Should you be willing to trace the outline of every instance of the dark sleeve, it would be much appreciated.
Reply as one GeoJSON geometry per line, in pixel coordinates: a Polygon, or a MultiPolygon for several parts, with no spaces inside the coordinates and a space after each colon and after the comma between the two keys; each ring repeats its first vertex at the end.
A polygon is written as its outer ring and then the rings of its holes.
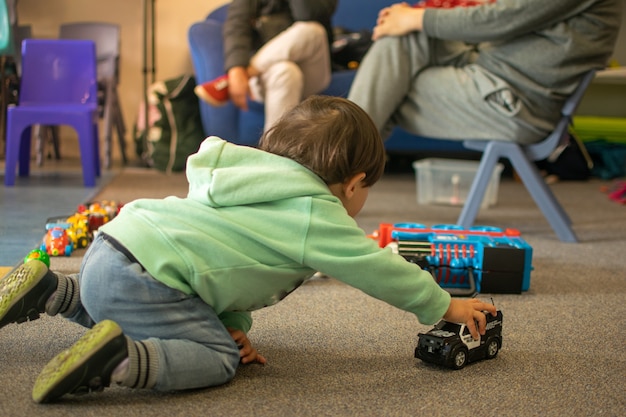
{"type": "Polygon", "coordinates": [[[255,13],[255,0],[233,0],[228,7],[227,17],[223,29],[225,71],[236,66],[247,66],[250,58],[253,54],[255,49],[255,41],[252,23],[255,13]]]}
{"type": "Polygon", "coordinates": [[[329,44],[333,42],[332,25],[332,16],[336,9],[338,1],[336,0],[318,0],[314,1],[306,0],[289,0],[289,5],[294,21],[316,21],[323,25],[326,30],[328,36],[329,44]]]}
{"type": "Polygon", "coordinates": [[[294,21],[318,21],[323,23],[329,21],[335,11],[337,4],[337,0],[318,0],[314,1],[306,0],[289,0],[289,5],[294,21]]]}

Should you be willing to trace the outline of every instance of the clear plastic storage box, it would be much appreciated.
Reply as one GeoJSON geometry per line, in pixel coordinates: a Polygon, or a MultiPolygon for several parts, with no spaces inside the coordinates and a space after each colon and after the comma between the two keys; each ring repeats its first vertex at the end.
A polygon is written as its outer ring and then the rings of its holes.
{"type": "MultiPolygon", "coordinates": [[[[416,173],[417,199],[418,204],[430,204],[461,205],[465,203],[470,188],[479,166],[479,162],[475,161],[433,158],[428,158],[413,162],[413,167],[416,173]]],[[[496,204],[497,200],[498,188],[503,165],[499,163],[494,170],[480,208],[485,208],[496,204]]]]}

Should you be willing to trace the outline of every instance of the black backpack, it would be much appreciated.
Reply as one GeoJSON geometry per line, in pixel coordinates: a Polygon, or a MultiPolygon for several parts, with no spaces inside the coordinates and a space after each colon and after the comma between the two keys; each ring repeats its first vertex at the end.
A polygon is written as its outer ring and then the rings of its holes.
{"type": "Polygon", "coordinates": [[[195,79],[192,75],[184,75],[176,78],[152,84],[148,89],[148,123],[144,123],[145,117],[144,104],[140,106],[139,120],[135,127],[134,138],[137,155],[145,166],[152,167],[165,172],[176,172],[185,170],[187,157],[197,151],[205,137],[201,121],[198,98],[194,93],[195,79]]]}

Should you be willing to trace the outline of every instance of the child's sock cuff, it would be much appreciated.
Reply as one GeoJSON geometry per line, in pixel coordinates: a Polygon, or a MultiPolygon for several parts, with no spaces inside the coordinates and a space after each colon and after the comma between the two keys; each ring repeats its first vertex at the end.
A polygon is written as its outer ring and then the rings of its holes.
{"type": "Polygon", "coordinates": [[[56,298],[61,300],[60,301],[58,312],[60,314],[64,317],[68,317],[74,314],[75,311],[80,302],[80,295],[78,282],[76,278],[59,274],[57,274],[59,283],[57,290],[57,294],[63,296],[61,297],[57,296],[56,298]],[[59,291],[62,287],[63,291],[59,291]]]}
{"type": "Polygon", "coordinates": [[[134,341],[127,336],[129,365],[129,372],[127,378],[123,381],[122,385],[134,388],[152,389],[156,384],[158,365],[158,354],[156,348],[152,342],[148,341],[134,341]]]}
{"type": "Polygon", "coordinates": [[[72,314],[79,304],[80,296],[79,297],[78,283],[76,279],[59,273],[54,273],[57,278],[57,290],[46,305],[46,313],[51,316],[58,314],[61,314],[66,317],[72,314]]]}

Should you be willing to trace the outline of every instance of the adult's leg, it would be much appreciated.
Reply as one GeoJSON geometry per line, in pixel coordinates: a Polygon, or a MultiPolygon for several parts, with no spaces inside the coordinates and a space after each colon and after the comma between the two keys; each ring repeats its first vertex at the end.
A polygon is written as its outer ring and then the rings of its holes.
{"type": "Polygon", "coordinates": [[[303,98],[304,76],[300,68],[296,63],[289,61],[281,61],[273,65],[260,75],[261,88],[264,95],[265,119],[264,130],[266,131],[285,113],[297,105],[303,98]]]}
{"type": "Polygon", "coordinates": [[[250,64],[262,73],[266,71],[275,64],[284,61],[295,62],[302,71],[304,81],[302,93],[303,97],[320,92],[329,85],[331,77],[331,70],[330,57],[327,34],[323,26],[316,22],[309,21],[307,22],[295,22],[287,29],[279,34],[258,50],[251,60],[250,64]]]}
{"type": "Polygon", "coordinates": [[[125,335],[156,352],[156,358],[150,358],[156,368],[156,382],[152,388],[161,391],[178,390],[219,385],[227,382],[232,378],[239,363],[239,349],[213,309],[196,296],[191,296],[168,287],[152,278],[139,264],[132,262],[123,254],[111,246],[110,242],[97,238],[92,244],[98,246],[98,251],[91,251],[89,260],[81,271],[81,298],[84,306],[97,323],[107,319],[118,323],[125,335]]]}
{"type": "MultiPolygon", "coordinates": [[[[265,113],[266,117],[265,128],[269,128],[281,115],[296,105],[303,99],[312,94],[318,93],[328,86],[331,76],[330,57],[325,29],[318,22],[296,22],[287,29],[279,34],[260,49],[251,60],[251,65],[260,71],[260,93],[265,103],[265,113]]],[[[252,79],[251,84],[259,81],[252,79]]]]}
{"type": "Polygon", "coordinates": [[[383,137],[388,137],[393,127],[392,116],[405,100],[407,95],[414,87],[414,81],[424,69],[434,65],[459,65],[470,60],[473,56],[471,48],[460,42],[436,42],[419,32],[400,37],[385,37],[378,40],[373,44],[363,59],[358,69],[349,93],[348,98],[363,108],[372,118],[383,137]]]}
{"type": "Polygon", "coordinates": [[[547,130],[537,128],[542,122],[536,119],[515,92],[504,81],[473,64],[476,54],[471,47],[462,43],[434,40],[420,32],[400,37],[386,37],[375,42],[359,67],[348,98],[356,102],[371,116],[385,139],[390,133],[394,126],[398,125],[415,134],[428,137],[450,139],[478,139],[513,140],[523,135],[530,142],[538,140],[545,136],[547,130]]]}
{"type": "Polygon", "coordinates": [[[423,137],[462,140],[470,139],[489,140],[518,141],[523,137],[526,144],[540,140],[546,136],[547,131],[536,127],[537,123],[544,123],[535,118],[519,96],[507,83],[475,64],[471,64],[462,67],[444,66],[435,66],[427,68],[414,80],[413,87],[391,118],[391,123],[399,125],[408,131],[423,137]]]}

